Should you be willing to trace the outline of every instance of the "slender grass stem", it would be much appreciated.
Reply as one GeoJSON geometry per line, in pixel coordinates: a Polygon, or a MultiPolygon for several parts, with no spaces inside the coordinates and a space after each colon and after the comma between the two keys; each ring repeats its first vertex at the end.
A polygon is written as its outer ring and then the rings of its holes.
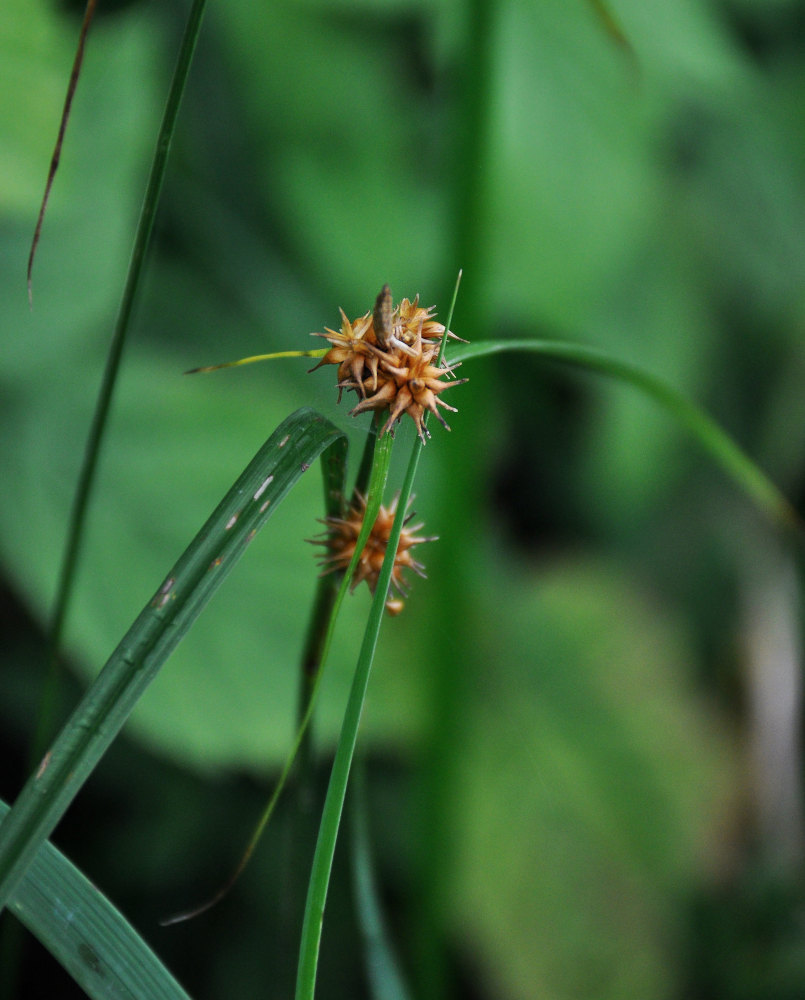
{"type": "MultiPolygon", "coordinates": [[[[301,676],[299,711],[299,723],[303,720],[319,673],[323,665],[329,634],[334,626],[337,613],[333,611],[337,600],[340,608],[338,577],[334,574],[323,574],[320,579],[315,598],[301,663],[301,676]]],[[[353,492],[365,496],[369,488],[371,474],[376,465],[374,461],[379,421],[375,416],[367,439],[353,492]]],[[[340,495],[334,496],[331,491],[325,498],[327,516],[343,516],[346,500],[343,476],[340,495]]],[[[350,582],[362,550],[362,544],[354,555],[354,566],[350,566],[345,574],[347,588],[350,582]]],[[[367,518],[367,536],[372,522],[367,518]]],[[[300,752],[305,753],[304,741],[300,752]]]]}
{"type": "Polygon", "coordinates": [[[361,716],[398,544],[406,513],[407,499],[410,495],[422,446],[421,440],[417,437],[400,497],[384,560],[371,606],[346,709],[324,806],[307,896],[297,977],[296,1000],[312,1000],[314,995],[323,917],[335,848],[361,716]]]}
{"type": "Polygon", "coordinates": [[[185,29],[163,116],[136,234],[125,285],[89,432],[73,502],[48,635],[47,668],[37,726],[32,745],[32,759],[38,761],[50,734],[57,709],[60,655],[63,632],[73,592],[97,466],[121,361],[130,326],[133,307],[140,284],[143,263],[149,244],[163,183],[170,146],[201,25],[206,0],[194,0],[185,29]]]}
{"type": "MultiPolygon", "coordinates": [[[[406,517],[423,443],[418,435],[414,441],[377,585],[375,590],[349,695],[325,800],[308,889],[302,932],[296,987],[296,1000],[313,1000],[315,988],[324,912],[338,833],[364,702],[400,537],[406,517]]],[[[460,278],[459,274],[445,329],[450,329],[460,278]]],[[[390,448],[391,437],[387,434],[379,440],[390,448]]],[[[363,526],[374,524],[366,515],[363,526]]]]}
{"type": "Polygon", "coordinates": [[[390,941],[375,879],[369,827],[366,764],[363,755],[359,755],[354,766],[349,808],[353,894],[355,898],[365,955],[366,973],[371,995],[377,1000],[410,1000],[410,995],[390,941]]]}

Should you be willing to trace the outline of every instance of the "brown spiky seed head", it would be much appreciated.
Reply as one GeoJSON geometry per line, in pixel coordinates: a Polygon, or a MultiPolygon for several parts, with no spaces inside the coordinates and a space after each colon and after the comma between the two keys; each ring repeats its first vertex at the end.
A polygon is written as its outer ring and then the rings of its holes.
{"type": "Polygon", "coordinates": [[[467,380],[450,378],[456,366],[438,362],[442,341],[447,337],[458,338],[433,318],[433,307],[426,309],[419,306],[417,297],[412,301],[405,298],[393,309],[389,286],[385,285],[377,299],[374,310],[351,322],[341,310],[342,323],[340,331],[329,330],[313,335],[324,337],[332,346],[314,369],[330,364],[337,365],[338,400],[345,388],[356,393],[361,399],[351,412],[353,416],[369,410],[389,410],[389,416],[381,432],[386,433],[407,412],[414,421],[421,439],[430,436],[424,424],[424,415],[432,412],[446,428],[450,429],[437,407],[456,411],[438,397],[444,390],[467,380]]]}
{"type": "MultiPolygon", "coordinates": [[[[322,521],[327,529],[323,538],[311,540],[316,544],[323,545],[326,550],[321,558],[322,573],[344,572],[352,559],[365,514],[366,500],[358,494],[343,517],[328,517],[322,521]]],[[[381,506],[356,568],[350,587],[351,591],[365,580],[371,592],[375,592],[397,510],[399,497],[395,497],[389,507],[381,506]]],[[[417,545],[437,539],[419,535],[423,524],[408,525],[413,515],[409,513],[400,536],[390,582],[390,587],[385,604],[388,614],[395,615],[402,610],[409,588],[403,572],[409,570],[425,578],[424,566],[413,557],[411,550],[417,545]]]]}

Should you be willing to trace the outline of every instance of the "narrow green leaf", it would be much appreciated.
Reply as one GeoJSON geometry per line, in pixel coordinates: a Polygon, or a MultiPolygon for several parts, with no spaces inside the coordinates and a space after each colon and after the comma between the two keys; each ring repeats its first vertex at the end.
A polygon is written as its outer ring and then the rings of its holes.
{"type": "MultiPolygon", "coordinates": [[[[232,873],[215,893],[199,905],[171,916],[161,922],[163,926],[170,926],[195,917],[207,911],[223,899],[244,871],[258,845],[278,803],[309,729],[339,612],[379,510],[388,474],[391,448],[389,435],[381,448],[373,429],[364,457],[372,456],[364,520],[355,543],[353,555],[340,583],[330,598],[323,587],[319,587],[315,603],[317,614],[327,612],[326,621],[316,623],[316,631],[322,628],[322,634],[313,640],[309,636],[304,655],[304,671],[299,721],[294,739],[282,770],[266,805],[254,829],[244,852],[232,873]]],[[[339,439],[330,446],[324,458],[325,504],[329,515],[342,516],[346,467],[346,440],[339,439]]],[[[329,579],[322,578],[321,584],[329,579]]]]}
{"type": "Polygon", "coordinates": [[[108,422],[108,418],[130,325],[135,300],[139,290],[144,260],[149,246],[173,135],[200,30],[206,0],[193,0],[181,44],[156,145],[121,302],[104,369],[73,500],[64,552],[62,558],[48,639],[48,670],[44,687],[41,712],[33,742],[34,754],[38,755],[50,735],[58,688],[61,639],[73,592],[80,553],[82,547],[90,498],[94,487],[96,470],[108,422]]]}
{"type": "Polygon", "coordinates": [[[389,939],[374,877],[374,867],[371,849],[365,785],[365,769],[360,758],[356,763],[351,794],[351,833],[353,886],[359,925],[363,940],[368,983],[373,1000],[410,1000],[410,994],[404,982],[397,959],[389,939]]]}
{"type": "MultiPolygon", "coordinates": [[[[46,841],[39,849],[28,871],[9,898],[9,909],[29,929],[93,1000],[189,1000],[188,996],[144,941],[105,896],[53,845],[46,841]]],[[[0,820],[9,812],[9,806],[0,801],[0,820]]]]}
{"type": "Polygon", "coordinates": [[[614,358],[592,347],[568,342],[518,339],[510,340],[478,342],[462,347],[457,351],[455,360],[464,361],[506,351],[532,351],[548,359],[603,373],[637,387],[666,410],[689,431],[717,465],[721,467],[762,511],[783,527],[801,530],[802,523],[795,509],[765,474],[721,428],[698,406],[659,377],[631,363],[614,358]]]}
{"type": "Polygon", "coordinates": [[[35,775],[30,778],[13,809],[0,826],[0,906],[4,906],[35,855],[123,725],[135,705],[169,655],[279,503],[310,464],[344,435],[333,424],[309,408],[302,408],[282,422],[240,476],[136,620],[43,759],[35,775]]]}

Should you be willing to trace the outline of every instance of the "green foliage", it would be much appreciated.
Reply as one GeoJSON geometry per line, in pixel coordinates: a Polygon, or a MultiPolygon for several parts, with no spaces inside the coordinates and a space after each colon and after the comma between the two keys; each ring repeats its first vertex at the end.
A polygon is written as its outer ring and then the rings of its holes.
{"type": "MultiPolygon", "coordinates": [[[[9,901],[9,908],[40,940],[90,996],[101,1000],[124,997],[128,1000],[188,1000],[187,996],[150,950],[102,894],[64,856],[48,843],[41,850],[9,901]]],[[[0,802],[0,817],[5,818],[9,807],[0,802]]]]}
{"type": "Polygon", "coordinates": [[[715,863],[719,847],[712,827],[708,835],[701,818],[724,819],[729,814],[735,745],[709,726],[688,674],[690,651],[683,627],[610,564],[558,564],[537,579],[488,559],[487,571],[506,610],[507,631],[488,637],[478,659],[487,665],[468,692],[461,725],[466,750],[457,760],[451,812],[455,853],[446,893],[452,922],[482,955],[490,996],[602,998],[673,995],[680,933],[679,892],[698,865],[715,863]]]}
{"type": "MultiPolygon", "coordinates": [[[[326,449],[337,447],[342,437],[336,427],[308,408],[302,408],[282,422],[234,483],[135,620],[29,780],[0,830],[0,903],[5,904],[37,852],[120,731],[134,707],[190,627],[298,479],[326,449]]],[[[346,460],[343,447],[338,455],[341,465],[346,460]]]]}
{"type": "MultiPolygon", "coordinates": [[[[184,379],[184,369],[266,351],[311,347],[308,333],[368,310],[381,284],[444,308],[457,266],[468,267],[453,329],[471,341],[523,338],[580,342],[656,374],[702,404],[794,500],[803,485],[803,65],[793,29],[802,5],[624,0],[606,5],[630,49],[617,43],[595,4],[233,3],[210,7],[174,146],[155,242],[112,416],[67,636],[67,655],[83,679],[95,675],[176,557],[270,431],[305,403],[344,429],[360,455],[367,429],[335,406],[328,379],[296,360],[184,379]]],[[[743,633],[778,573],[769,534],[723,477],[713,475],[676,426],[633,392],[510,353],[465,362],[450,436],[435,427],[416,484],[418,514],[441,539],[401,618],[384,623],[360,736],[372,759],[395,763],[403,791],[381,768],[368,795],[380,873],[407,968],[422,970],[417,995],[435,995],[441,976],[470,977],[482,996],[661,998],[693,994],[716,979],[724,997],[769,997],[779,981],[796,997],[796,950],[764,943],[802,903],[797,893],[747,892],[763,859],[776,852],[736,746],[762,736],[751,710],[755,668],[743,633]],[[706,918],[707,956],[688,940],[692,910],[706,918]],[[759,956],[751,976],[737,975],[737,952],[759,956]]],[[[28,311],[23,270],[76,39],[76,20],[45,4],[7,0],[0,35],[0,305],[4,343],[0,385],[0,558],[10,599],[43,629],[48,617],[76,472],[114,318],[186,3],[129,4],[94,25],[34,275],[34,312],[28,311]]],[[[149,691],[127,728],[132,741],[177,766],[192,788],[245,771],[265,784],[284,758],[295,727],[298,660],[317,573],[309,545],[322,509],[319,481],[306,476],[149,691]]],[[[243,946],[177,947],[172,964],[202,994],[217,951],[216,983],[270,994],[282,950],[271,951],[281,864],[227,911],[243,946]]],[[[335,742],[369,602],[359,591],[345,606],[315,719],[322,754],[335,742]]],[[[107,837],[154,873],[154,911],[191,848],[145,809],[141,824],[127,820],[107,837]]],[[[356,995],[345,896],[335,892],[325,923],[319,996],[356,995]]],[[[32,710],[27,682],[35,654],[8,662],[0,711],[18,758],[32,710]]],[[[221,834],[224,859],[236,855],[249,822],[234,808],[221,834]]],[[[109,785],[128,809],[120,762],[109,762],[109,785]]],[[[173,800],[161,770],[150,798],[173,800]]],[[[397,454],[407,453],[413,431],[400,427],[397,454]]]]}

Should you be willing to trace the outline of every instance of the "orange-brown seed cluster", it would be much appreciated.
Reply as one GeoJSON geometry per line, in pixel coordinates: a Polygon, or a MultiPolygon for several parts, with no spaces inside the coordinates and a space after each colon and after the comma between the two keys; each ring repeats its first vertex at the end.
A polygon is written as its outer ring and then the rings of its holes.
{"type": "Polygon", "coordinates": [[[332,346],[313,371],[326,364],[337,364],[339,402],[344,388],[355,392],[361,399],[351,412],[353,416],[369,410],[389,410],[389,416],[381,432],[385,433],[407,412],[414,421],[421,439],[430,436],[423,422],[426,412],[432,412],[446,428],[450,429],[437,407],[456,411],[439,397],[446,388],[464,383],[466,379],[444,381],[458,365],[439,364],[439,354],[443,337],[456,337],[433,318],[433,309],[420,308],[417,296],[412,303],[405,297],[396,308],[392,308],[390,288],[387,284],[379,295],[373,311],[351,322],[341,309],[342,324],[340,331],[327,330],[313,335],[324,337],[332,346]]]}
{"type": "MultiPolygon", "coordinates": [[[[326,548],[321,561],[322,574],[345,571],[352,559],[365,514],[366,502],[362,496],[357,496],[344,517],[328,517],[322,521],[327,527],[325,538],[312,540],[326,548]]],[[[350,587],[351,592],[361,582],[365,580],[371,592],[375,592],[397,509],[398,498],[396,496],[389,507],[381,506],[371,532],[358,562],[350,587]]],[[[417,535],[423,524],[408,526],[413,514],[409,514],[400,536],[391,576],[389,594],[385,605],[388,612],[393,615],[399,614],[405,604],[403,598],[408,597],[408,584],[402,573],[408,569],[425,578],[424,566],[414,558],[411,551],[416,545],[437,539],[417,535]]]]}

